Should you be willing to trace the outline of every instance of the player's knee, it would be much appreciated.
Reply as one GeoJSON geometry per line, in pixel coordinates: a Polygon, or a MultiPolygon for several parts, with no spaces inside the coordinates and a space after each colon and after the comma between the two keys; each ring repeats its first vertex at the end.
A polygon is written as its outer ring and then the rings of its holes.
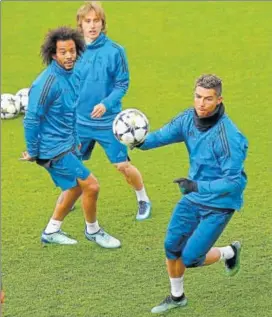
{"type": "Polygon", "coordinates": [[[204,260],[202,257],[199,257],[194,254],[184,253],[186,254],[182,254],[182,261],[186,268],[192,268],[201,266],[203,264],[204,260]]]}
{"type": "Polygon", "coordinates": [[[180,257],[181,255],[181,249],[178,248],[176,242],[174,240],[167,237],[164,242],[164,246],[167,259],[176,259],[180,257]]]}
{"type": "Polygon", "coordinates": [[[128,171],[130,167],[131,166],[129,162],[123,162],[121,163],[115,164],[115,166],[119,172],[121,172],[123,174],[127,174],[128,171]]]}
{"type": "Polygon", "coordinates": [[[98,195],[100,188],[99,184],[97,183],[93,183],[88,186],[90,192],[96,195],[98,195]]]}
{"type": "Polygon", "coordinates": [[[87,193],[89,193],[91,195],[98,195],[100,188],[99,183],[96,181],[93,180],[89,181],[85,189],[87,193]]]}

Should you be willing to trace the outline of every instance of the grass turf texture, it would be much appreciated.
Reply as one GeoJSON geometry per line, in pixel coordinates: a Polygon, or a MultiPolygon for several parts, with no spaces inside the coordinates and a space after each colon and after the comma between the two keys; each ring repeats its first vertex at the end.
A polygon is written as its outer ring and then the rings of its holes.
{"type": "MultiPolygon", "coordinates": [[[[272,308],[271,295],[271,184],[271,108],[268,98],[271,89],[272,57],[272,26],[270,20],[272,2],[105,2],[110,37],[126,47],[131,73],[131,86],[124,100],[124,108],[138,107],[149,117],[152,130],[157,128],[191,104],[194,79],[203,73],[215,73],[224,79],[223,92],[227,112],[249,139],[250,146],[246,165],[249,181],[245,196],[246,203],[242,212],[236,215],[217,244],[224,245],[235,239],[239,239],[244,243],[240,274],[231,279],[225,276],[222,263],[200,269],[188,270],[185,279],[185,290],[189,300],[189,307],[171,312],[171,316],[202,317],[270,317],[272,308]]],[[[99,202],[99,221],[103,227],[122,241],[122,248],[118,250],[105,250],[86,240],[83,235],[84,225],[81,209],[77,203],[77,209],[67,217],[62,228],[80,241],[78,245],[69,247],[58,246],[42,248],[39,241],[40,234],[51,215],[59,190],[55,188],[46,172],[35,164],[19,162],[18,157],[25,148],[23,134],[22,115],[16,119],[2,122],[2,259],[3,281],[6,294],[3,317],[149,317],[151,307],[157,304],[169,293],[168,280],[165,270],[163,244],[166,227],[173,207],[180,197],[178,188],[172,183],[173,179],[187,174],[188,160],[184,145],[177,144],[148,152],[133,151],[130,155],[133,162],[142,172],[153,206],[152,219],[139,223],[135,221],[137,207],[134,193],[109,163],[101,149],[97,147],[91,160],[87,164],[99,180],[101,187],[99,202]]],[[[1,93],[16,93],[20,88],[28,87],[42,68],[39,56],[39,48],[48,29],[63,25],[74,25],[76,11],[81,2],[1,2],[2,48],[1,93]]]]}

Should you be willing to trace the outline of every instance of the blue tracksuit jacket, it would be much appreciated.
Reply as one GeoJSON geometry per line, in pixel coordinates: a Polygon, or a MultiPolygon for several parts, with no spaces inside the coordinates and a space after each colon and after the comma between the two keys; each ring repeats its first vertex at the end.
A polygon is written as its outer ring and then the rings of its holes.
{"type": "Polygon", "coordinates": [[[31,157],[36,157],[42,159],[50,159],[70,149],[79,142],[77,137],[76,124],[76,101],[78,97],[78,93],[79,85],[73,73],[73,70],[68,71],[64,69],[54,60],[37,78],[32,85],[29,94],[29,103],[27,112],[24,120],[25,138],[28,152],[31,157]]]}
{"type": "Polygon", "coordinates": [[[85,51],[77,62],[76,67],[76,72],[80,80],[80,93],[78,103],[77,112],[79,128],[79,136],[80,134],[80,125],[88,126],[96,128],[112,128],[112,123],[117,113],[121,112],[121,100],[127,91],[129,84],[129,75],[127,59],[124,49],[120,46],[101,33],[97,39],[86,47],[85,51]],[[100,103],[103,103],[106,108],[106,113],[100,118],[93,119],[89,116],[95,105],[100,103]]]}
{"type": "Polygon", "coordinates": [[[190,162],[189,179],[193,180],[197,182],[199,192],[193,192],[185,196],[190,200],[195,203],[218,208],[240,209],[243,204],[243,192],[246,186],[247,178],[244,169],[244,162],[247,153],[248,143],[246,139],[226,114],[223,115],[213,127],[204,132],[199,131],[196,127],[193,121],[194,109],[189,109],[176,117],[170,122],[157,131],[149,133],[145,141],[139,149],[146,150],[178,142],[185,142],[189,154],[190,162]]]}

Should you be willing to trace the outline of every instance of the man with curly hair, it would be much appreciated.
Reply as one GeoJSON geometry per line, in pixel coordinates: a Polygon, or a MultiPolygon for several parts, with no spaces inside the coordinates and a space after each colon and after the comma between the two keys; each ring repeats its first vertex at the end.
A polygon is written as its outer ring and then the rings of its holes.
{"type": "Polygon", "coordinates": [[[52,216],[41,236],[41,242],[51,244],[77,244],[76,240],[71,238],[61,230],[62,222],[79,196],[82,195],[82,205],[86,224],[85,235],[88,240],[93,241],[105,248],[116,248],[120,246],[120,241],[106,233],[99,225],[96,218],[97,201],[99,190],[99,186],[96,179],[76,155],[81,145],[77,135],[76,122],[76,102],[78,98],[78,83],[73,71],[76,60],[84,52],[85,45],[81,35],[78,31],[67,27],[61,27],[54,30],[49,31],[41,48],[41,55],[47,67],[32,84],[29,95],[29,105],[24,121],[25,136],[27,149],[23,154],[22,160],[35,161],[47,170],[55,184],[65,192],[58,201],[52,216]]]}

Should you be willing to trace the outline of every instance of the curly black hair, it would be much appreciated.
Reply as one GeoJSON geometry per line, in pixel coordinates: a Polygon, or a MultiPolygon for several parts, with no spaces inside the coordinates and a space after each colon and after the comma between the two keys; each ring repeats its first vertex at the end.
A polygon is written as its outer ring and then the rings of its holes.
{"type": "Polygon", "coordinates": [[[84,39],[81,33],[75,29],[69,27],[63,26],[53,30],[49,30],[45,37],[44,43],[41,47],[40,54],[42,58],[44,64],[49,65],[53,59],[52,55],[56,54],[57,41],[60,41],[73,40],[75,43],[77,54],[77,58],[81,55],[85,48],[85,44],[84,39]]]}

